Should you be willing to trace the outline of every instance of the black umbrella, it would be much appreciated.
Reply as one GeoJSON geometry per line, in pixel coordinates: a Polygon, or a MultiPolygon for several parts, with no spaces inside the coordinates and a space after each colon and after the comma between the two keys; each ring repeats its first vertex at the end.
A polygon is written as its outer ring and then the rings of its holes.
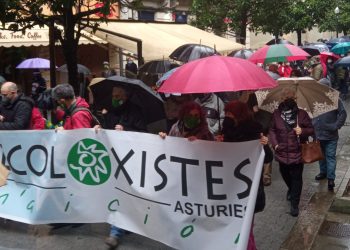
{"type": "Polygon", "coordinates": [[[273,39],[266,43],[266,45],[281,44],[289,44],[294,45],[294,44],[286,40],[282,39],[277,38],[279,39],[275,40],[277,39],[273,39]]]}
{"type": "Polygon", "coordinates": [[[238,50],[232,51],[232,52],[228,54],[228,56],[240,58],[245,59],[247,59],[251,57],[253,53],[253,51],[249,49],[240,49],[242,50],[238,50]]]}
{"type": "Polygon", "coordinates": [[[113,76],[91,84],[89,87],[93,95],[95,105],[97,110],[105,108],[109,111],[112,107],[112,95],[113,87],[122,87],[126,89],[129,94],[130,92],[129,100],[140,108],[143,115],[147,124],[153,123],[160,120],[165,119],[165,114],[163,105],[163,101],[158,93],[157,93],[150,88],[141,81],[136,79],[132,79],[120,76],[113,76]]]}
{"type": "Polygon", "coordinates": [[[214,55],[219,55],[219,54],[215,49],[208,46],[203,45],[199,44],[186,44],[179,47],[172,52],[169,57],[177,61],[183,62],[187,62],[198,59],[214,55]]]}
{"type": "Polygon", "coordinates": [[[168,71],[174,67],[180,66],[179,65],[175,63],[168,60],[154,60],[146,63],[139,68],[139,74],[141,73],[158,74],[162,74],[168,71]]]}
{"type": "Polygon", "coordinates": [[[301,48],[312,56],[318,55],[322,52],[329,52],[329,48],[328,47],[325,43],[317,42],[315,43],[308,43],[301,47],[301,48]]]}
{"type": "Polygon", "coordinates": [[[336,61],[334,65],[336,67],[342,66],[345,67],[350,67],[350,56],[346,56],[346,57],[341,58],[336,61]]]}

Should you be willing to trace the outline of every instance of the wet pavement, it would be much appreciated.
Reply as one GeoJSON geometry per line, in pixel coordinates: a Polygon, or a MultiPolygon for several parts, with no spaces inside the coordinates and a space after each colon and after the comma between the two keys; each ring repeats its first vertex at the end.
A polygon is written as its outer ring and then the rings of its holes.
{"type": "MultiPolygon", "coordinates": [[[[265,210],[255,216],[254,233],[258,250],[276,250],[280,249],[287,250],[302,250],[306,249],[317,250],[337,250],[350,249],[350,215],[341,212],[350,211],[350,197],[342,195],[347,192],[347,185],[350,178],[349,162],[350,158],[350,126],[344,126],[340,132],[340,138],[338,146],[338,160],[336,184],[335,192],[329,192],[327,188],[327,181],[315,181],[313,177],[319,173],[318,164],[305,165],[303,178],[304,182],[300,208],[300,216],[296,218],[289,215],[290,206],[286,199],[287,189],[281,177],[276,162],[273,166],[272,185],[265,189],[267,198],[265,210]]],[[[36,249],[41,250],[47,249],[62,250],[72,249],[76,250],[83,249],[108,249],[104,243],[104,239],[110,230],[108,224],[86,224],[77,228],[67,227],[54,230],[48,225],[33,226],[2,219],[0,219],[0,250],[36,249]]],[[[160,243],[136,234],[128,234],[124,238],[117,250],[150,249],[168,250],[173,249],[160,243]]],[[[350,100],[345,103],[346,109],[350,112],[350,100]]]]}

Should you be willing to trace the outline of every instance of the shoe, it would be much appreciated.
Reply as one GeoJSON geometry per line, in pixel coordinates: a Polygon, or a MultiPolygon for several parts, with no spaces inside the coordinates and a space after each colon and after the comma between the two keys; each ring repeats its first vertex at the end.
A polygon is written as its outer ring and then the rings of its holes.
{"type": "Polygon", "coordinates": [[[287,201],[291,201],[291,197],[290,190],[288,190],[287,193],[286,199],[287,201]]]}
{"type": "Polygon", "coordinates": [[[330,191],[334,191],[335,184],[333,179],[328,179],[328,190],[330,191]]]}
{"type": "Polygon", "coordinates": [[[111,236],[107,237],[105,240],[105,244],[109,246],[111,248],[116,248],[118,245],[118,238],[111,236]]]}
{"type": "Polygon", "coordinates": [[[272,182],[271,181],[271,175],[264,174],[263,179],[263,185],[266,186],[270,186],[272,182]]]}
{"type": "Polygon", "coordinates": [[[291,207],[291,208],[290,212],[291,216],[296,217],[299,215],[299,208],[297,207],[298,208],[291,207]]]}
{"type": "Polygon", "coordinates": [[[326,179],[326,177],[327,177],[325,173],[319,173],[319,174],[315,176],[315,180],[319,180],[326,179]]]}

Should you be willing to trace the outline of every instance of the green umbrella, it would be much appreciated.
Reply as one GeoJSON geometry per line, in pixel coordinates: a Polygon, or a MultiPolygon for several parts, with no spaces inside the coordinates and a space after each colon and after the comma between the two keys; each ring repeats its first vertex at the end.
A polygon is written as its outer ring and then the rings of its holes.
{"type": "Polygon", "coordinates": [[[288,44],[278,44],[269,46],[266,45],[262,48],[256,51],[248,60],[255,63],[264,63],[266,64],[274,62],[281,62],[301,60],[306,60],[310,55],[306,52],[300,48],[296,46],[288,44]]]}
{"type": "Polygon", "coordinates": [[[331,51],[336,54],[340,55],[344,55],[347,54],[347,53],[350,49],[350,42],[342,42],[344,43],[339,43],[332,48],[331,51]]]}

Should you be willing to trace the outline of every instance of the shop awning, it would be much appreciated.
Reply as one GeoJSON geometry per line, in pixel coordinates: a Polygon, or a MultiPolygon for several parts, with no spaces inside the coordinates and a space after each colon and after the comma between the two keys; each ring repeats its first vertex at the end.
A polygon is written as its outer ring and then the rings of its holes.
{"type": "MultiPolygon", "coordinates": [[[[0,30],[0,47],[20,47],[25,46],[23,47],[38,46],[49,46],[49,28],[46,26],[41,28],[40,26],[34,26],[33,28],[27,29],[25,33],[19,32],[15,32],[7,30],[0,30]]],[[[100,43],[104,43],[103,40],[92,35],[87,32],[83,32],[83,36],[84,35],[89,38],[81,37],[79,43],[80,44],[93,44],[95,41],[100,43]]]]}
{"type": "MultiPolygon", "coordinates": [[[[234,50],[240,49],[244,47],[243,45],[227,39],[202,30],[186,24],[154,23],[119,22],[110,22],[106,23],[100,24],[99,28],[138,39],[142,40],[142,55],[145,61],[167,58],[176,48],[184,44],[191,43],[201,44],[216,48],[217,51],[222,54],[226,54],[234,50]]],[[[137,47],[136,42],[117,36],[108,33],[98,29],[94,35],[104,40],[113,45],[131,52],[137,55],[137,47]]]]}

